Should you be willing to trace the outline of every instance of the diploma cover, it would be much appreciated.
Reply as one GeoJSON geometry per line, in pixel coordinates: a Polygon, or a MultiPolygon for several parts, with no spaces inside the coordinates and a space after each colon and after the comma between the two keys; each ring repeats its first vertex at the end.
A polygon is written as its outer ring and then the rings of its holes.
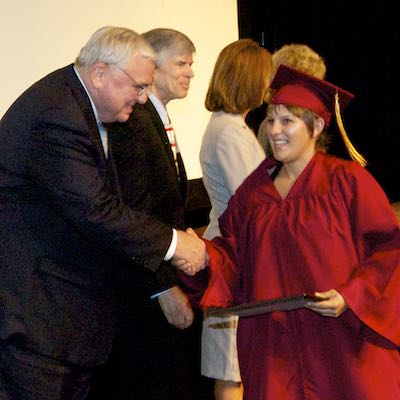
{"type": "Polygon", "coordinates": [[[298,296],[276,298],[264,301],[259,301],[251,303],[246,303],[228,307],[211,307],[207,309],[207,315],[209,316],[222,317],[236,315],[234,316],[245,317],[252,316],[277,311],[284,311],[302,308],[309,302],[313,302],[325,300],[325,298],[320,297],[308,294],[296,295],[298,296]]]}

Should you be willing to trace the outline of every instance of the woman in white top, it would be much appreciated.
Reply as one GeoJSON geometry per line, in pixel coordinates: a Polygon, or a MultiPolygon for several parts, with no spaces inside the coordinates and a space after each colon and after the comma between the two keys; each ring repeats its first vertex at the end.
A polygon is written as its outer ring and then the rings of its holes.
{"type": "MultiPolygon", "coordinates": [[[[247,113],[261,105],[267,93],[271,76],[272,62],[269,52],[250,39],[241,39],[230,44],[222,50],[216,62],[207,93],[205,104],[207,109],[213,112],[203,137],[200,156],[204,184],[211,202],[210,222],[203,236],[208,240],[220,235],[218,219],[225,210],[230,198],[243,181],[265,158],[265,154],[254,133],[247,125],[245,121],[247,113]]],[[[217,400],[239,400],[243,398],[243,392],[237,356],[236,339],[237,317],[221,318],[205,316],[202,335],[202,374],[215,379],[215,396],[217,400]]]]}

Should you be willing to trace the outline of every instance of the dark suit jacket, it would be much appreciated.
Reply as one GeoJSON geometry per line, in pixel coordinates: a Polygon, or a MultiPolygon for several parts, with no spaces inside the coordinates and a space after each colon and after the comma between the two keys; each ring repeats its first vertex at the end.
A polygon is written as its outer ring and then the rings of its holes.
{"type": "Polygon", "coordinates": [[[87,95],[71,65],[50,74],[29,88],[10,108],[0,123],[0,339],[14,338],[32,349],[47,355],[82,365],[92,366],[103,362],[109,354],[114,328],[114,311],[112,291],[115,264],[122,259],[127,263],[133,256],[138,264],[153,271],[159,267],[171,241],[171,229],[144,214],[130,209],[114,195],[108,177],[107,163],[103,151],[94,115],[87,95]]]}
{"type": "MultiPolygon", "coordinates": [[[[143,211],[155,217],[159,220],[171,226],[182,229],[186,226],[184,218],[187,186],[187,178],[183,162],[180,153],[178,153],[179,177],[177,173],[169,141],[162,122],[156,110],[150,100],[143,105],[136,104],[129,120],[123,124],[114,124],[109,130],[109,137],[118,174],[123,200],[130,206],[143,211]]],[[[160,269],[156,280],[153,274],[139,272],[142,284],[146,285],[152,293],[168,288],[178,282],[176,268],[170,267],[167,269],[160,269]]]]}

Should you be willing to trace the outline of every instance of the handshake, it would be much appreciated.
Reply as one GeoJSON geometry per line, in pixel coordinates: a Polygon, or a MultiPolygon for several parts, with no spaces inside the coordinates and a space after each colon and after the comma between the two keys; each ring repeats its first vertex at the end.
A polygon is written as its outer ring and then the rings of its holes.
{"type": "Polygon", "coordinates": [[[177,231],[177,246],[171,263],[186,274],[186,275],[193,276],[198,272],[206,267],[208,264],[209,259],[204,241],[200,239],[194,231],[190,227],[185,231],[177,231]]]}

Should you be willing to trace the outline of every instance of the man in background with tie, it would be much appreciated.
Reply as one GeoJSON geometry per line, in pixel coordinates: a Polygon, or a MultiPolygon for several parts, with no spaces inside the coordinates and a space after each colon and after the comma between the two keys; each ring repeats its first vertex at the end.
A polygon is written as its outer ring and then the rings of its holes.
{"type": "Polygon", "coordinates": [[[185,273],[193,274],[205,265],[204,244],[200,239],[183,231],[173,229],[142,211],[132,210],[118,198],[118,183],[107,161],[111,154],[107,134],[107,123],[127,121],[136,103],[144,103],[147,99],[147,90],[152,83],[155,65],[153,51],[140,35],[126,28],[107,27],[97,30],[82,49],[75,63],[51,73],[36,83],[21,95],[0,121],[0,399],[5,400],[87,400],[94,369],[108,358],[114,336],[116,311],[114,297],[119,265],[158,273],[167,268],[163,260],[184,261],[185,273]]]}
{"type": "MultiPolygon", "coordinates": [[[[197,320],[192,326],[194,314],[175,268],[170,266],[155,276],[144,271],[126,269],[122,281],[125,285],[125,292],[121,293],[121,312],[117,327],[113,364],[110,368],[114,376],[114,386],[113,399],[145,398],[149,400],[167,400],[200,399],[202,389],[198,384],[202,379],[199,370],[199,325],[197,320]]],[[[149,101],[136,107],[127,123],[114,125],[110,133],[123,199],[132,207],[145,211],[164,223],[184,229],[187,177],[175,134],[166,106],[172,100],[186,97],[193,75],[192,65],[195,47],[191,40],[183,33],[170,29],[154,29],[142,35],[152,47],[156,55],[156,67],[154,81],[148,92],[149,101]]]]}

